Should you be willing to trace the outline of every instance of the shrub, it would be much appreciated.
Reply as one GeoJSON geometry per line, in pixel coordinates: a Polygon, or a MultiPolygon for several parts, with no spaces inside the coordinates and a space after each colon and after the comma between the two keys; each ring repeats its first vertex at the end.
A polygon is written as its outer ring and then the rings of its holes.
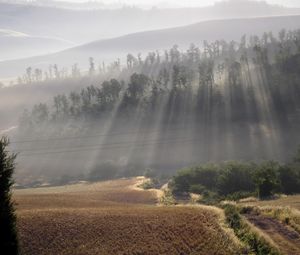
{"type": "Polygon", "coordinates": [[[13,203],[11,199],[11,188],[13,184],[12,176],[14,171],[15,165],[15,161],[16,155],[10,155],[7,150],[7,147],[9,143],[8,139],[2,138],[0,141],[0,251],[6,254],[14,255],[19,253],[16,226],[16,215],[15,215],[13,203]]]}
{"type": "Polygon", "coordinates": [[[255,185],[252,178],[253,172],[256,167],[254,164],[249,164],[238,162],[227,162],[221,165],[221,169],[218,181],[218,189],[220,194],[224,195],[233,194],[239,192],[255,192],[255,185]]]}
{"type": "Polygon", "coordinates": [[[145,173],[144,174],[145,177],[148,178],[153,178],[157,176],[156,172],[154,170],[150,169],[146,169],[145,173]]]}
{"type": "Polygon", "coordinates": [[[203,185],[199,184],[195,184],[191,185],[189,190],[191,193],[200,194],[201,194],[206,191],[206,189],[203,185]]]}
{"type": "Polygon", "coordinates": [[[200,202],[207,205],[215,205],[219,204],[219,202],[224,198],[220,196],[215,192],[209,191],[205,191],[202,193],[202,197],[200,201],[198,202],[200,202]]]}
{"type": "Polygon", "coordinates": [[[152,179],[148,180],[142,183],[139,187],[142,188],[146,190],[150,189],[154,189],[158,187],[159,185],[159,181],[156,179],[152,179]]]}
{"type": "Polygon", "coordinates": [[[116,178],[118,171],[118,167],[112,163],[110,162],[105,162],[105,163],[98,165],[94,167],[93,168],[88,177],[89,181],[97,181],[108,180],[116,178]]]}
{"type": "Polygon", "coordinates": [[[279,172],[279,178],[281,190],[284,194],[289,194],[287,195],[295,194],[300,192],[300,168],[297,167],[297,164],[291,164],[284,166],[280,167],[279,172]]]}
{"type": "Polygon", "coordinates": [[[256,195],[254,192],[250,192],[241,191],[237,192],[230,194],[226,196],[226,200],[237,201],[241,200],[242,199],[252,197],[256,195]]]}
{"type": "Polygon", "coordinates": [[[258,194],[260,198],[264,198],[271,197],[279,187],[278,171],[280,167],[278,163],[271,161],[262,164],[257,168],[254,177],[257,188],[258,194]]]}
{"type": "Polygon", "coordinates": [[[236,206],[228,204],[224,206],[224,211],[227,224],[232,228],[239,239],[247,245],[248,245],[253,254],[264,255],[266,254],[271,255],[280,255],[279,251],[274,247],[261,235],[252,228],[240,215],[239,209],[236,206]]]}

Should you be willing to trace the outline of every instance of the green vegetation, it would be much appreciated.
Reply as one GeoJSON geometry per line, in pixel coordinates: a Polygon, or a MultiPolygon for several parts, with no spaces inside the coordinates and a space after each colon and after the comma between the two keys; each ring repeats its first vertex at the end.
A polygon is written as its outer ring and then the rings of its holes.
{"type": "Polygon", "coordinates": [[[238,162],[233,161],[219,164],[210,164],[188,168],[181,170],[174,176],[170,184],[173,194],[178,195],[186,193],[195,193],[203,195],[202,203],[212,203],[217,202],[223,199],[236,200],[254,195],[256,195],[260,198],[269,198],[276,194],[274,193],[296,194],[300,192],[300,165],[296,159],[299,157],[299,149],[296,156],[292,162],[282,165],[273,161],[264,162],[259,164],[238,162]]]}
{"type": "Polygon", "coordinates": [[[9,142],[7,138],[1,138],[0,141],[0,251],[10,255],[14,255],[19,253],[18,244],[16,225],[16,218],[13,203],[11,197],[11,188],[13,184],[12,176],[14,171],[15,165],[15,161],[16,155],[10,155],[7,149],[9,142]]]}
{"type": "Polygon", "coordinates": [[[148,180],[142,183],[139,187],[145,189],[143,190],[147,190],[157,188],[158,184],[159,186],[159,181],[156,179],[152,179],[148,180]]]}
{"type": "Polygon", "coordinates": [[[294,230],[300,234],[300,212],[297,210],[290,207],[267,206],[266,206],[246,206],[241,210],[248,211],[254,211],[264,215],[269,216],[275,219],[284,224],[291,226],[294,230]]]}
{"type": "Polygon", "coordinates": [[[228,224],[234,231],[237,237],[249,247],[251,252],[258,255],[267,255],[265,254],[274,255],[279,255],[280,253],[276,248],[258,232],[254,230],[252,226],[247,223],[240,214],[239,209],[232,205],[224,205],[224,209],[226,220],[228,224]]]}
{"type": "Polygon", "coordinates": [[[161,198],[160,197],[160,202],[162,205],[169,206],[174,205],[176,204],[176,200],[174,198],[172,193],[169,189],[165,189],[164,191],[163,189],[163,194],[161,198]]]}

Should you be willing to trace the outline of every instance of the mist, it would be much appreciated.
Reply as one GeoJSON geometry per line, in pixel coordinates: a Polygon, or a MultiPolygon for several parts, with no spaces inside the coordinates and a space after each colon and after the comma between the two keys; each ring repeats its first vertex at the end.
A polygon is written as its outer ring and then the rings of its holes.
{"type": "Polygon", "coordinates": [[[174,255],[204,254],[300,254],[300,3],[295,0],[171,0],[94,0],[0,0],[0,253],[13,255],[114,254],[151,254],[174,255]]]}
{"type": "Polygon", "coordinates": [[[271,159],[287,161],[299,143],[298,132],[299,127],[298,70],[300,9],[252,1],[217,2],[211,6],[192,8],[163,8],[143,9],[136,7],[108,8],[71,8],[74,4],[61,3],[57,6],[50,4],[1,3],[0,47],[3,51],[0,64],[0,125],[1,133],[10,136],[12,150],[19,153],[16,177],[17,184],[27,186],[54,184],[92,178],[94,169],[111,169],[112,178],[142,175],[148,168],[170,177],[177,169],[202,163],[231,160],[260,161],[271,159]]]}

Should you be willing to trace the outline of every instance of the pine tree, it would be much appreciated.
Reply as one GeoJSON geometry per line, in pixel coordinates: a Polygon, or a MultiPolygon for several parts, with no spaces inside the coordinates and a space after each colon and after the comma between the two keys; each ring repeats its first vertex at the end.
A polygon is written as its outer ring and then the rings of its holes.
{"type": "Polygon", "coordinates": [[[7,149],[9,142],[7,138],[4,137],[0,139],[0,250],[1,254],[13,255],[18,254],[18,244],[16,226],[16,217],[13,203],[11,197],[11,188],[13,184],[12,176],[14,171],[16,155],[14,154],[10,154],[7,149]]]}

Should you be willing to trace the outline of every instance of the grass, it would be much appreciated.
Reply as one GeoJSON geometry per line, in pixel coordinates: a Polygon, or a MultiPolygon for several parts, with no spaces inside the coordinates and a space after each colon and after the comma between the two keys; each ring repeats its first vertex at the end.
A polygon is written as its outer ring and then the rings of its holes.
{"type": "Polygon", "coordinates": [[[140,190],[135,187],[140,180],[133,178],[93,184],[80,184],[61,187],[45,188],[15,191],[14,196],[17,203],[18,226],[21,244],[22,254],[27,255],[57,255],[124,254],[170,254],[174,255],[187,254],[239,254],[239,244],[220,223],[222,219],[219,213],[208,207],[176,206],[157,206],[158,199],[157,192],[140,190]]]}
{"type": "Polygon", "coordinates": [[[238,209],[235,205],[228,204],[224,206],[225,217],[228,224],[234,231],[236,235],[246,246],[245,246],[249,253],[255,253],[253,254],[263,255],[267,254],[272,255],[279,255],[281,254],[278,248],[274,242],[270,238],[248,221],[244,219],[244,217],[240,215],[239,207],[238,209]]]}
{"type": "Polygon", "coordinates": [[[294,230],[300,234],[300,212],[296,209],[288,207],[284,207],[266,206],[259,206],[261,207],[255,206],[244,207],[249,210],[255,211],[260,214],[273,218],[277,220],[283,224],[288,225],[294,229],[294,230]]]}
{"type": "Polygon", "coordinates": [[[262,236],[267,240],[269,244],[274,247],[282,254],[300,254],[300,245],[299,224],[300,216],[298,210],[287,207],[278,207],[266,206],[262,207],[254,206],[243,206],[240,210],[247,220],[252,223],[253,228],[256,228],[256,232],[262,236]]]}
{"type": "Polygon", "coordinates": [[[300,195],[291,195],[289,196],[281,196],[280,198],[269,200],[252,200],[246,201],[248,200],[242,200],[241,205],[263,206],[282,207],[290,207],[295,209],[300,210],[300,195]]]}

